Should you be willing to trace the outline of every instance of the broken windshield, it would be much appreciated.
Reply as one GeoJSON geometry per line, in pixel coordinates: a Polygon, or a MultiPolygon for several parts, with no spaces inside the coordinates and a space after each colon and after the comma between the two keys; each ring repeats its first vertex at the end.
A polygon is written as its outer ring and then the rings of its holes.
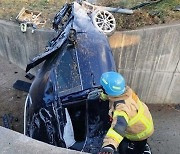
{"type": "Polygon", "coordinates": [[[67,47],[67,49],[63,54],[60,59],[57,68],[57,80],[59,84],[59,89],[61,92],[69,89],[74,88],[81,85],[80,76],[78,68],[78,66],[76,54],[76,50],[73,48],[67,47]]]}

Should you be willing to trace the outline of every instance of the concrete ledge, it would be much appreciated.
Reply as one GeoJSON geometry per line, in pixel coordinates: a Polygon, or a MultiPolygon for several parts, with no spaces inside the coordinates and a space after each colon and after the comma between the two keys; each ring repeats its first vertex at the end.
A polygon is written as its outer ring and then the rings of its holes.
{"type": "Polygon", "coordinates": [[[80,152],[63,148],[57,147],[41,142],[25,136],[26,135],[21,134],[11,130],[1,127],[0,128],[0,153],[3,154],[41,154],[79,154],[83,154],[83,152],[80,152]]]}

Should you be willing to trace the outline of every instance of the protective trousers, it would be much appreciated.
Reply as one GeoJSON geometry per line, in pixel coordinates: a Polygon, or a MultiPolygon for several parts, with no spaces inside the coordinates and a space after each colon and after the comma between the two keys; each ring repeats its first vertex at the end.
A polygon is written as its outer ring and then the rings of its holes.
{"type": "Polygon", "coordinates": [[[126,138],[124,138],[120,144],[118,148],[118,152],[121,154],[143,154],[145,146],[147,142],[147,139],[142,141],[131,141],[126,138]]]}

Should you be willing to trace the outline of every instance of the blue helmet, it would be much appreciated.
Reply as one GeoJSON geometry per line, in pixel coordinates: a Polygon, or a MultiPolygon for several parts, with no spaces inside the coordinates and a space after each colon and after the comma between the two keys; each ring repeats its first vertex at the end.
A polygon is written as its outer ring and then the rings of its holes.
{"type": "Polygon", "coordinates": [[[116,72],[105,72],[107,73],[103,73],[100,80],[100,83],[104,89],[106,93],[110,96],[115,96],[122,95],[125,91],[126,87],[125,89],[125,82],[124,77],[120,74],[116,72]]]}

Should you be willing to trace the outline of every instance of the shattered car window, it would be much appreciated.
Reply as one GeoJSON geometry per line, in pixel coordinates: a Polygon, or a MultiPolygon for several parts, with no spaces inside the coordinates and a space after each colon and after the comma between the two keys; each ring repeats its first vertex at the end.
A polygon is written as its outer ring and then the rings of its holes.
{"type": "Polygon", "coordinates": [[[76,53],[75,49],[71,49],[73,48],[69,49],[63,54],[60,61],[59,62],[57,69],[57,78],[59,85],[60,91],[64,91],[81,85],[79,72],[78,67],[77,59],[76,54],[76,53]]]}

